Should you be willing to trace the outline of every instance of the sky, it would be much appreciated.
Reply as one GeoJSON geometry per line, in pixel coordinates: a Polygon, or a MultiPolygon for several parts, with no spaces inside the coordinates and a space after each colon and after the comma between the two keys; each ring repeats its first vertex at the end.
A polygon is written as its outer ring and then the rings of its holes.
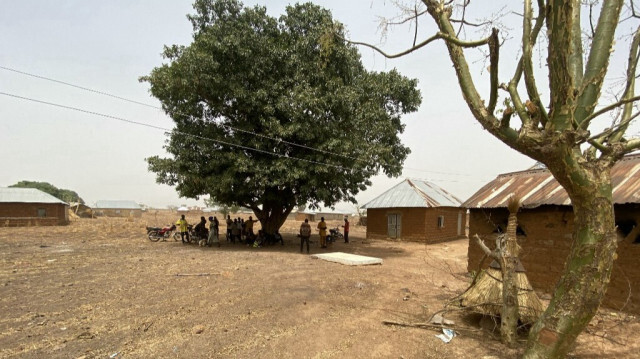
{"type": "MultiPolygon", "coordinates": [[[[86,113],[92,112],[169,129],[174,124],[159,108],[159,102],[149,94],[148,85],[137,80],[164,62],[160,53],[165,45],[190,43],[192,32],[186,14],[193,13],[191,1],[139,0],[86,1],[76,0],[58,1],[22,0],[4,1],[0,15],[0,78],[0,104],[0,186],[8,186],[22,180],[45,181],[58,187],[76,191],[90,205],[99,200],[131,200],[162,209],[169,205],[203,205],[203,200],[180,198],[172,187],[155,183],[155,174],[148,172],[145,158],[156,155],[164,156],[165,131],[86,113]],[[19,73],[14,70],[68,83],[150,105],[144,106],[19,73]],[[5,94],[81,109],[88,112],[81,112],[13,97],[5,94]]],[[[360,48],[363,62],[369,70],[386,71],[396,68],[405,76],[418,79],[423,98],[420,110],[403,118],[406,128],[400,139],[411,151],[401,178],[389,178],[383,175],[372,178],[373,186],[355,197],[360,205],[368,202],[405,178],[421,178],[435,183],[464,201],[483,185],[501,173],[523,170],[533,165],[534,161],[503,144],[481,128],[473,118],[463,99],[443,43],[436,43],[399,59],[386,59],[368,48],[360,48]]],[[[334,17],[345,25],[351,39],[375,44],[392,53],[406,49],[413,41],[414,28],[405,27],[394,28],[384,37],[379,28],[381,18],[393,18],[399,11],[392,1],[354,0],[350,1],[318,0],[313,2],[331,10],[334,17]]],[[[500,81],[507,82],[517,56],[517,33],[513,33],[502,53],[505,63],[500,81]]],[[[244,1],[245,5],[265,5],[272,16],[282,14],[290,1],[244,1]]],[[[485,86],[488,82],[481,54],[477,51],[470,56],[476,59],[472,64],[477,81],[485,86]]],[[[419,25],[419,39],[433,35],[433,26],[426,17],[419,25]]],[[[341,202],[335,208],[352,211],[353,206],[341,202]]],[[[492,13],[481,5],[479,16],[488,16],[492,13]]],[[[509,33],[510,20],[505,17],[504,35],[509,33]]],[[[613,63],[614,74],[625,69],[613,63]]],[[[543,62],[540,69],[545,77],[543,62]]]]}

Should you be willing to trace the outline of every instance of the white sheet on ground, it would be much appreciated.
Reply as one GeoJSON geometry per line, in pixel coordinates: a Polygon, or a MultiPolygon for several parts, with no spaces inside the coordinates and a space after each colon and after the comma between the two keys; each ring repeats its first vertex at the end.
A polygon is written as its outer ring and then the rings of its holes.
{"type": "Polygon", "coordinates": [[[383,260],[380,258],[371,257],[340,252],[335,252],[331,253],[325,253],[312,255],[311,257],[321,259],[328,261],[335,262],[347,265],[361,265],[382,264],[383,260]]]}

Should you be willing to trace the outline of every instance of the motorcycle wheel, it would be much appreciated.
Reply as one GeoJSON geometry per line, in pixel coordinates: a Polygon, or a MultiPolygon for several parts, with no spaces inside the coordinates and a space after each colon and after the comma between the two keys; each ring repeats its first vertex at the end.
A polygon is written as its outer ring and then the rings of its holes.
{"type": "Polygon", "coordinates": [[[150,241],[155,242],[159,241],[161,237],[158,233],[157,231],[151,231],[148,233],[148,237],[150,241]]]}
{"type": "Polygon", "coordinates": [[[175,232],[173,236],[173,237],[175,241],[179,241],[181,238],[181,234],[179,232],[175,232]]]}

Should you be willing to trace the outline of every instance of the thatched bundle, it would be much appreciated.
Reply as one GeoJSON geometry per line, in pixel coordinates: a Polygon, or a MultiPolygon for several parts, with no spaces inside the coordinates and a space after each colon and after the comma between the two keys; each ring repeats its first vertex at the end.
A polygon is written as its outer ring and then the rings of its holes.
{"type": "MultiPolygon", "coordinates": [[[[477,277],[474,285],[456,299],[456,304],[477,313],[499,317],[503,306],[502,291],[502,274],[499,264],[494,261],[489,268],[480,272],[477,277]]],[[[531,285],[520,262],[515,272],[519,290],[518,291],[519,317],[521,322],[526,324],[535,322],[544,310],[543,305],[531,285]]]]}

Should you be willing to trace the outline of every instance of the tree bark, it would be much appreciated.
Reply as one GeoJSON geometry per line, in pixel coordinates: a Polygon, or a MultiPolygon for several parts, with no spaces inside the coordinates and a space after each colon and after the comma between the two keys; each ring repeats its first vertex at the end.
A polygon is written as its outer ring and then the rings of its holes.
{"type": "Polygon", "coordinates": [[[565,162],[548,167],[567,191],[571,199],[575,218],[574,223],[573,244],[562,276],[556,285],[553,297],[547,309],[531,329],[524,358],[564,358],[572,348],[576,339],[595,314],[606,292],[615,258],[617,246],[609,166],[587,165],[567,156],[565,162]]]}
{"type": "Polygon", "coordinates": [[[272,235],[279,230],[286,220],[288,216],[292,211],[293,207],[288,208],[273,208],[270,210],[254,211],[258,220],[260,221],[263,231],[267,234],[272,235]]]}
{"type": "Polygon", "coordinates": [[[502,295],[503,297],[503,305],[501,313],[501,337],[503,342],[513,349],[517,344],[517,326],[519,317],[518,284],[516,276],[516,271],[518,260],[519,249],[516,238],[517,226],[517,206],[514,210],[510,209],[506,234],[507,234],[506,241],[501,252],[501,267],[503,279],[502,295]]]}
{"type": "Polygon", "coordinates": [[[273,187],[265,189],[264,199],[261,207],[254,205],[250,206],[262,226],[262,230],[267,234],[272,235],[280,229],[295,206],[295,197],[291,191],[287,189],[280,189],[273,187]]]}

